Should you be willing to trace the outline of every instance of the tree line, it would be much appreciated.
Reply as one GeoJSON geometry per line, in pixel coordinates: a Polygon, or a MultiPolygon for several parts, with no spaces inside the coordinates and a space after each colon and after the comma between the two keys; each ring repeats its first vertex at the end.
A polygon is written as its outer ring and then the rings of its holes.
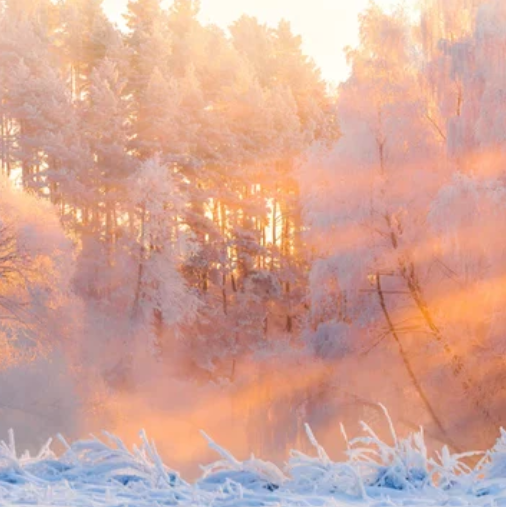
{"type": "Polygon", "coordinates": [[[302,325],[299,308],[304,304],[306,267],[302,251],[301,220],[295,169],[296,158],[315,141],[329,143],[337,137],[334,102],[314,62],[303,53],[301,40],[285,20],[273,28],[245,15],[226,30],[199,22],[199,1],[177,0],[165,8],[159,0],[129,1],[125,17],[126,29],[121,30],[104,15],[100,0],[15,0],[2,2],[0,46],[1,119],[0,152],[2,173],[29,193],[46,199],[56,206],[65,231],[74,244],[76,259],[72,285],[86,307],[84,320],[94,320],[102,312],[112,328],[123,326],[121,365],[129,365],[129,340],[139,336],[161,356],[171,353],[177,336],[184,336],[191,370],[233,378],[235,358],[249,352],[278,334],[295,334],[302,325]]]}

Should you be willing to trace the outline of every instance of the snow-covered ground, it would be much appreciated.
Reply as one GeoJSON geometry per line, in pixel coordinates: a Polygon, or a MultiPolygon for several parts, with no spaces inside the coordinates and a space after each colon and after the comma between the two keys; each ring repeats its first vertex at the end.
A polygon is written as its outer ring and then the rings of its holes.
{"type": "Polygon", "coordinates": [[[69,445],[62,439],[67,451],[56,457],[49,442],[37,456],[17,455],[13,433],[8,442],[0,444],[0,506],[123,507],[189,506],[216,507],[296,506],[301,507],[319,506],[324,507],[355,506],[383,507],[392,506],[477,506],[497,507],[506,506],[506,432],[502,432],[496,446],[488,452],[477,455],[453,455],[445,448],[432,459],[427,454],[422,431],[403,440],[398,439],[392,426],[391,444],[383,443],[365,423],[364,435],[349,442],[348,461],[343,463],[332,462],[307,427],[308,437],[315,448],[312,456],[293,451],[285,468],[254,458],[241,462],[204,435],[221,460],[203,468],[202,478],[190,484],[162,463],[154,444],[141,432],[141,445],[130,450],[118,439],[110,435],[69,445]],[[463,463],[478,456],[478,464],[471,468],[463,463]]]}

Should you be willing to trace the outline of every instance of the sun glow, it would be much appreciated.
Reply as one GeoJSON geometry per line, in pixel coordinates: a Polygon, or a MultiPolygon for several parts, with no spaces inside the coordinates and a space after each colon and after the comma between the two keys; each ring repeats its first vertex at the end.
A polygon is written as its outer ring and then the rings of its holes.
{"type": "MultiPolygon", "coordinates": [[[[349,70],[343,50],[348,46],[355,46],[358,40],[358,15],[368,4],[370,0],[315,0],[311,2],[303,1],[280,0],[201,0],[201,18],[203,22],[215,24],[224,28],[244,14],[256,17],[262,22],[275,26],[283,18],[290,22],[295,33],[302,35],[305,50],[321,69],[324,78],[335,85],[348,77],[349,70]]],[[[107,14],[115,21],[122,25],[122,15],[128,0],[105,0],[103,6],[107,14]]],[[[398,2],[391,0],[380,0],[375,3],[387,9],[398,2]]]]}

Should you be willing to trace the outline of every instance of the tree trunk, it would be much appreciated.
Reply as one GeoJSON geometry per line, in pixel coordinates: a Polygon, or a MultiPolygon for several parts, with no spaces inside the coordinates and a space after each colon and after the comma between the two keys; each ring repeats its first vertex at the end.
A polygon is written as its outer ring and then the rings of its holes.
{"type": "MultiPolygon", "coordinates": [[[[398,262],[400,274],[407,286],[411,298],[415,304],[435,341],[440,345],[444,353],[448,358],[453,376],[460,381],[462,387],[464,392],[470,399],[475,407],[480,411],[484,418],[493,426],[495,432],[501,425],[501,421],[492,414],[487,406],[488,396],[481,386],[476,386],[479,393],[475,393],[473,389],[474,382],[465,365],[464,359],[454,350],[444,337],[441,331],[435,322],[427,302],[425,301],[420,284],[418,280],[413,262],[406,260],[399,255],[398,262]]],[[[390,237],[393,249],[397,250],[399,245],[399,240],[390,218],[387,214],[385,218],[390,230],[390,237]]]]}
{"type": "Polygon", "coordinates": [[[452,440],[445,429],[440,419],[436,413],[416,376],[406,351],[405,350],[388,311],[381,283],[381,277],[380,273],[376,273],[376,290],[381,308],[390,334],[394,339],[398,347],[399,352],[405,368],[411,381],[432,419],[438,428],[441,434],[449,445],[451,445],[457,452],[461,452],[459,448],[452,440]]]}
{"type": "Polygon", "coordinates": [[[146,211],[145,206],[142,206],[141,213],[141,232],[140,245],[139,260],[137,274],[137,278],[135,290],[134,300],[131,313],[132,319],[138,315],[141,296],[144,271],[145,245],[145,225],[146,211]]]}

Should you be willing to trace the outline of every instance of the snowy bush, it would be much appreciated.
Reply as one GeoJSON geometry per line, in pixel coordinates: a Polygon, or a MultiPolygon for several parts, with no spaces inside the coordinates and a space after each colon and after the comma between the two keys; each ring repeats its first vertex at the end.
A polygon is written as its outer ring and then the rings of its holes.
{"type": "Polygon", "coordinates": [[[482,506],[503,505],[497,502],[506,494],[505,465],[506,432],[502,431],[497,444],[473,467],[467,466],[464,461],[475,453],[451,455],[446,447],[433,458],[428,455],[422,430],[403,439],[398,436],[389,419],[391,443],[386,443],[367,425],[363,423],[364,435],[348,441],[347,462],[334,462],[319,443],[307,425],[307,435],[316,452],[314,457],[293,450],[285,472],[274,464],[252,457],[244,461],[239,460],[203,433],[211,448],[218,453],[221,459],[202,468],[203,476],[193,484],[187,483],[162,462],[154,444],[141,432],[141,445],[130,450],[120,439],[106,433],[107,442],[94,438],[69,444],[61,437],[65,450],[59,457],[51,448],[51,440],[33,457],[28,453],[18,455],[12,430],[7,441],[0,443],[0,505],[42,504],[46,505],[150,507],[160,505],[259,507],[264,506],[315,506],[364,505],[377,507],[409,505],[439,506],[443,505],[482,506]]]}

